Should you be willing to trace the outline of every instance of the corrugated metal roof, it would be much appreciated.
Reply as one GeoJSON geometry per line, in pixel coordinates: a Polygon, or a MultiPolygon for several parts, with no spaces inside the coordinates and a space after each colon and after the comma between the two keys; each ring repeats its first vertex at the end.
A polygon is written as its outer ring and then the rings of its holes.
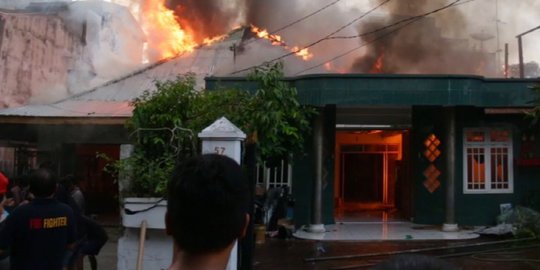
{"type": "Polygon", "coordinates": [[[0,111],[0,115],[5,116],[19,116],[42,117],[131,117],[132,109],[128,102],[109,101],[87,100],[82,101],[78,100],[67,100],[59,103],[36,105],[31,105],[7,109],[0,111]]]}

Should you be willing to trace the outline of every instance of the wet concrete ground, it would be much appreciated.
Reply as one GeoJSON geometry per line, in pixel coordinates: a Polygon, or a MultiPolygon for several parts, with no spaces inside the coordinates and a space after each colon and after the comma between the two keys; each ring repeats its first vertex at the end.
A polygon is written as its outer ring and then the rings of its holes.
{"type": "MultiPolygon", "coordinates": [[[[376,257],[361,259],[334,260],[315,262],[305,262],[304,258],[313,258],[382,252],[396,251],[412,249],[420,249],[480,243],[488,241],[498,241],[508,239],[479,237],[471,240],[447,241],[422,241],[418,240],[386,241],[320,241],[296,239],[283,239],[267,238],[264,244],[257,244],[254,255],[254,270],[270,270],[281,269],[285,270],[292,269],[298,270],[307,269],[338,269],[358,265],[373,265],[388,257],[376,257]]],[[[540,270],[540,241],[532,241],[532,242],[490,246],[491,249],[515,246],[519,244],[536,245],[536,247],[527,249],[501,251],[495,254],[483,255],[470,255],[443,259],[462,269],[477,269],[500,270],[514,269],[533,270],[540,270]]],[[[116,227],[107,227],[110,239],[98,257],[98,270],[112,270],[116,269],[117,240],[120,230],[116,227]]],[[[443,255],[443,251],[421,252],[420,254],[435,256],[443,255]]],[[[469,249],[457,249],[444,251],[464,252],[483,249],[480,247],[469,249]]],[[[88,261],[85,260],[85,269],[90,269],[88,261]]],[[[358,267],[353,269],[369,269],[372,267],[358,267]]]]}
{"type": "MultiPolygon", "coordinates": [[[[306,262],[305,258],[314,258],[383,252],[417,249],[433,248],[451,245],[462,245],[502,239],[480,238],[475,240],[459,241],[380,241],[358,242],[339,241],[325,242],[293,239],[289,240],[269,239],[262,245],[257,245],[255,252],[255,270],[285,269],[369,269],[374,265],[387,258],[388,256],[357,259],[329,260],[328,261],[306,262]],[[353,268],[351,266],[366,266],[353,268]]],[[[536,245],[536,247],[522,250],[507,250],[492,254],[482,256],[469,254],[465,256],[446,258],[444,260],[463,269],[487,269],[491,270],[514,269],[540,269],[540,241],[527,242],[527,245],[536,245]]],[[[488,247],[475,247],[475,248],[425,252],[420,252],[419,254],[434,256],[439,256],[451,251],[458,252],[467,252],[484,249],[488,247]]],[[[488,246],[492,249],[499,249],[518,245],[518,243],[504,245],[488,246]]]]}

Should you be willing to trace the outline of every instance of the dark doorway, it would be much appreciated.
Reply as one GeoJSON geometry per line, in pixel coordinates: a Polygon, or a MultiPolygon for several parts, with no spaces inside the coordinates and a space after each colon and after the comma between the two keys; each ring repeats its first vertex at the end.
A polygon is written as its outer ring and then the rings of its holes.
{"type": "Polygon", "coordinates": [[[383,179],[382,175],[383,167],[383,154],[377,153],[345,153],[343,156],[343,164],[342,171],[344,186],[344,199],[345,203],[382,203],[383,197],[383,179]]]}
{"type": "Polygon", "coordinates": [[[113,160],[118,160],[120,150],[119,145],[90,144],[80,144],[75,146],[76,162],[76,169],[75,174],[79,181],[79,185],[86,199],[86,210],[88,214],[96,214],[100,216],[106,216],[117,217],[119,208],[118,205],[118,184],[115,180],[115,176],[108,173],[104,169],[108,162],[106,159],[97,157],[97,153],[104,155],[113,160]]]}

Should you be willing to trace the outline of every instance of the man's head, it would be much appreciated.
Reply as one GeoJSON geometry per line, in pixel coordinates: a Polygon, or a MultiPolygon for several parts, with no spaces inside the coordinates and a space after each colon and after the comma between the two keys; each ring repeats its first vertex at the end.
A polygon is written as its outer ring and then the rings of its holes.
{"type": "Polygon", "coordinates": [[[69,190],[70,189],[72,189],[77,183],[77,178],[72,174],[67,174],[69,175],[65,175],[60,181],[61,186],[62,185],[69,190]]]}
{"type": "Polygon", "coordinates": [[[56,190],[57,182],[56,176],[54,174],[50,169],[46,168],[40,168],[31,173],[29,177],[30,191],[37,198],[43,198],[48,197],[54,194],[56,190]]]}
{"type": "Polygon", "coordinates": [[[168,186],[167,223],[167,232],[172,235],[177,246],[184,252],[194,254],[206,254],[223,250],[229,246],[236,239],[243,236],[248,219],[248,212],[249,194],[247,186],[247,181],[240,166],[232,159],[222,155],[208,154],[187,159],[177,166],[168,186]]]}

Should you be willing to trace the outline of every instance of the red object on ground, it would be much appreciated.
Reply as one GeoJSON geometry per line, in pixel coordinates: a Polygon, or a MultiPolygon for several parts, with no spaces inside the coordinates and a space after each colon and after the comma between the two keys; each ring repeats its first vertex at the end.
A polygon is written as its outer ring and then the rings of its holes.
{"type": "Polygon", "coordinates": [[[7,187],[9,183],[9,181],[7,177],[3,174],[0,171],[0,194],[6,193],[7,191],[7,187]]]}

